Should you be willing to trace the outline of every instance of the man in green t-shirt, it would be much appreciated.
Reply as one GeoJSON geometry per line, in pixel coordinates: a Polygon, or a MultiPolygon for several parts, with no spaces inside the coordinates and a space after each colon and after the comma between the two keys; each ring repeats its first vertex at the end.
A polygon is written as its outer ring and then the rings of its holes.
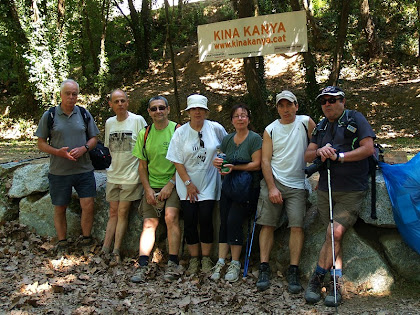
{"type": "Polygon", "coordinates": [[[183,268],[179,265],[178,254],[180,246],[180,238],[181,234],[179,224],[179,216],[180,202],[175,187],[175,165],[166,159],[167,150],[171,139],[176,129],[177,124],[169,120],[168,116],[170,109],[168,102],[163,96],[155,96],[150,99],[148,105],[148,112],[154,123],[140,131],[132,154],[139,159],[139,174],[144,190],[144,196],[141,202],[140,208],[144,219],[142,232],[140,237],[138,267],[130,281],[138,283],[146,280],[149,269],[148,266],[149,257],[154,245],[156,229],[159,223],[160,216],[164,213],[165,221],[167,226],[168,232],[169,257],[168,266],[163,279],[170,281],[175,280],[183,273],[183,268]]]}

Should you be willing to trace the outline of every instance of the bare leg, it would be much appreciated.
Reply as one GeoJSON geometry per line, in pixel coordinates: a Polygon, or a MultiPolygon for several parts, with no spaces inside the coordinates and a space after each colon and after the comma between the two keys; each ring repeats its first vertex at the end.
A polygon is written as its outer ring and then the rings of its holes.
{"type": "Polygon", "coordinates": [[[92,197],[89,197],[85,198],[80,198],[80,203],[82,210],[81,220],[81,224],[82,232],[83,236],[91,236],[91,232],[93,224],[94,216],[94,198],[92,197]]]}
{"type": "Polygon", "coordinates": [[[234,260],[239,261],[242,248],[242,246],[240,245],[231,245],[230,247],[232,256],[232,260],[234,260]]]}
{"type": "Polygon", "coordinates": [[[219,258],[225,259],[229,251],[229,245],[226,243],[219,243],[219,258]]]}
{"type": "MultiPolygon", "coordinates": [[[[331,235],[331,228],[329,224],[327,228],[326,238],[320,253],[318,264],[321,267],[328,270],[333,266],[332,256],[331,235]]],[[[341,242],[345,232],[346,228],[340,224],[334,221],[334,239],[335,249],[336,263],[337,261],[337,257],[340,257],[339,262],[340,266],[336,265],[336,267],[341,269],[342,265],[341,256],[341,242]]]]}
{"type": "Polygon", "coordinates": [[[127,229],[128,221],[128,217],[130,209],[131,201],[120,201],[118,207],[118,219],[115,232],[115,235],[114,250],[119,250],[121,246],[122,241],[127,229]]]}
{"type": "Polygon", "coordinates": [[[290,230],[289,248],[290,254],[290,265],[299,265],[300,258],[304,240],[304,233],[302,228],[298,227],[291,227],[290,230]]]}
{"type": "Polygon", "coordinates": [[[201,243],[201,246],[202,256],[210,256],[212,245],[212,243],[201,243]]]}
{"type": "Polygon", "coordinates": [[[66,215],[66,211],[67,205],[63,206],[54,206],[54,223],[57,234],[58,240],[62,240],[66,239],[67,227],[66,215]]]}
{"type": "Polygon", "coordinates": [[[191,244],[191,246],[189,243],[188,248],[189,252],[192,257],[198,257],[200,254],[200,248],[199,243],[195,244],[191,244]]]}
{"type": "Polygon", "coordinates": [[[110,204],[109,213],[109,217],[106,229],[105,239],[104,240],[103,247],[110,249],[112,242],[114,238],[116,228],[118,220],[118,206],[119,202],[117,201],[110,201],[109,204],[110,204]]]}
{"type": "Polygon", "coordinates": [[[271,226],[267,226],[263,225],[261,229],[259,237],[260,253],[260,262],[269,262],[269,258],[271,250],[273,246],[274,233],[275,227],[271,226]]]}
{"type": "Polygon", "coordinates": [[[165,221],[167,226],[168,232],[168,238],[169,254],[172,255],[178,255],[179,253],[180,246],[181,240],[181,233],[179,223],[179,209],[172,207],[167,207],[165,210],[165,221]]]}
{"type": "Polygon", "coordinates": [[[140,256],[149,256],[153,248],[155,241],[155,232],[158,225],[160,221],[156,218],[146,218],[145,220],[144,218],[143,228],[140,239],[139,246],[139,252],[140,256]]]}

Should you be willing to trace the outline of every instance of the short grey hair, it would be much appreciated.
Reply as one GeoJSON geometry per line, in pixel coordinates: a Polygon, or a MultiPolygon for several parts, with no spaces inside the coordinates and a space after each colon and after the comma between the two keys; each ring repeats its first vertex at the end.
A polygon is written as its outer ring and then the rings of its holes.
{"type": "Polygon", "coordinates": [[[60,93],[61,93],[65,85],[65,84],[70,83],[75,84],[77,86],[78,94],[80,91],[79,85],[75,80],[69,79],[64,80],[61,84],[60,89],[60,93]]]}
{"type": "Polygon", "coordinates": [[[148,103],[148,108],[150,108],[151,101],[152,102],[156,100],[163,100],[165,103],[166,107],[170,106],[169,105],[167,99],[165,97],[158,95],[159,96],[155,96],[151,98],[150,99],[148,103]]]}
{"type": "Polygon", "coordinates": [[[112,96],[115,92],[120,91],[123,93],[124,93],[125,96],[128,101],[128,96],[126,92],[119,88],[118,88],[116,89],[115,89],[110,93],[109,98],[110,102],[112,100],[112,96]]]}

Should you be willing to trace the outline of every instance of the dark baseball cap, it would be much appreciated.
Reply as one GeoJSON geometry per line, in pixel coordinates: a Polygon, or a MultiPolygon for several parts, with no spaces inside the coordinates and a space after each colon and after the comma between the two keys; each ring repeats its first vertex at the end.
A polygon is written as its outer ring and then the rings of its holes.
{"type": "Polygon", "coordinates": [[[345,94],[339,87],[335,86],[327,86],[327,87],[323,89],[319,95],[317,96],[315,100],[318,100],[321,96],[325,95],[336,96],[342,96],[344,99],[345,95],[345,94]]]}

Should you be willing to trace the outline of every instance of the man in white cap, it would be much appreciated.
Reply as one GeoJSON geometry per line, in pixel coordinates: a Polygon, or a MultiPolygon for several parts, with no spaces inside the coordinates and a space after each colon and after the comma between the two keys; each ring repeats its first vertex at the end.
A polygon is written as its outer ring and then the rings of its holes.
{"type": "Polygon", "coordinates": [[[328,86],[322,90],[316,99],[322,107],[325,118],[317,125],[310,143],[305,153],[305,161],[310,162],[317,158],[324,162],[328,160],[330,167],[330,176],[328,184],[327,167],[319,168],[320,176],[317,195],[318,210],[322,221],[327,225],[330,220],[330,209],[328,188],[330,184],[333,207],[333,232],[335,248],[335,263],[333,265],[331,227],[327,227],[325,240],[319,255],[318,263],[305,292],[305,300],[309,303],[317,303],[321,298],[322,281],[327,273],[331,272],[329,290],[324,302],[325,305],[333,307],[341,303],[342,272],[341,243],[345,233],[356,221],[368,189],[368,176],[369,166],[368,157],[374,153],[374,146],[373,141],[376,136],[367,120],[360,112],[345,109],[346,100],[344,91],[335,86],[328,86]]]}
{"type": "Polygon", "coordinates": [[[299,293],[302,289],[299,280],[298,266],[304,239],[303,226],[303,221],[306,209],[305,175],[304,170],[305,166],[304,155],[310,137],[315,126],[314,121],[308,116],[296,114],[299,108],[296,96],[291,92],[285,90],[276,95],[276,105],[280,118],[266,127],[263,135],[262,156],[262,170],[264,178],[261,182],[261,187],[257,210],[257,224],[262,225],[259,237],[260,251],[260,265],[257,286],[259,290],[269,289],[271,272],[269,265],[269,256],[273,246],[275,229],[280,226],[282,214],[286,210],[290,231],[289,249],[290,253],[290,265],[287,272],[288,289],[290,293],[299,293]]]}

